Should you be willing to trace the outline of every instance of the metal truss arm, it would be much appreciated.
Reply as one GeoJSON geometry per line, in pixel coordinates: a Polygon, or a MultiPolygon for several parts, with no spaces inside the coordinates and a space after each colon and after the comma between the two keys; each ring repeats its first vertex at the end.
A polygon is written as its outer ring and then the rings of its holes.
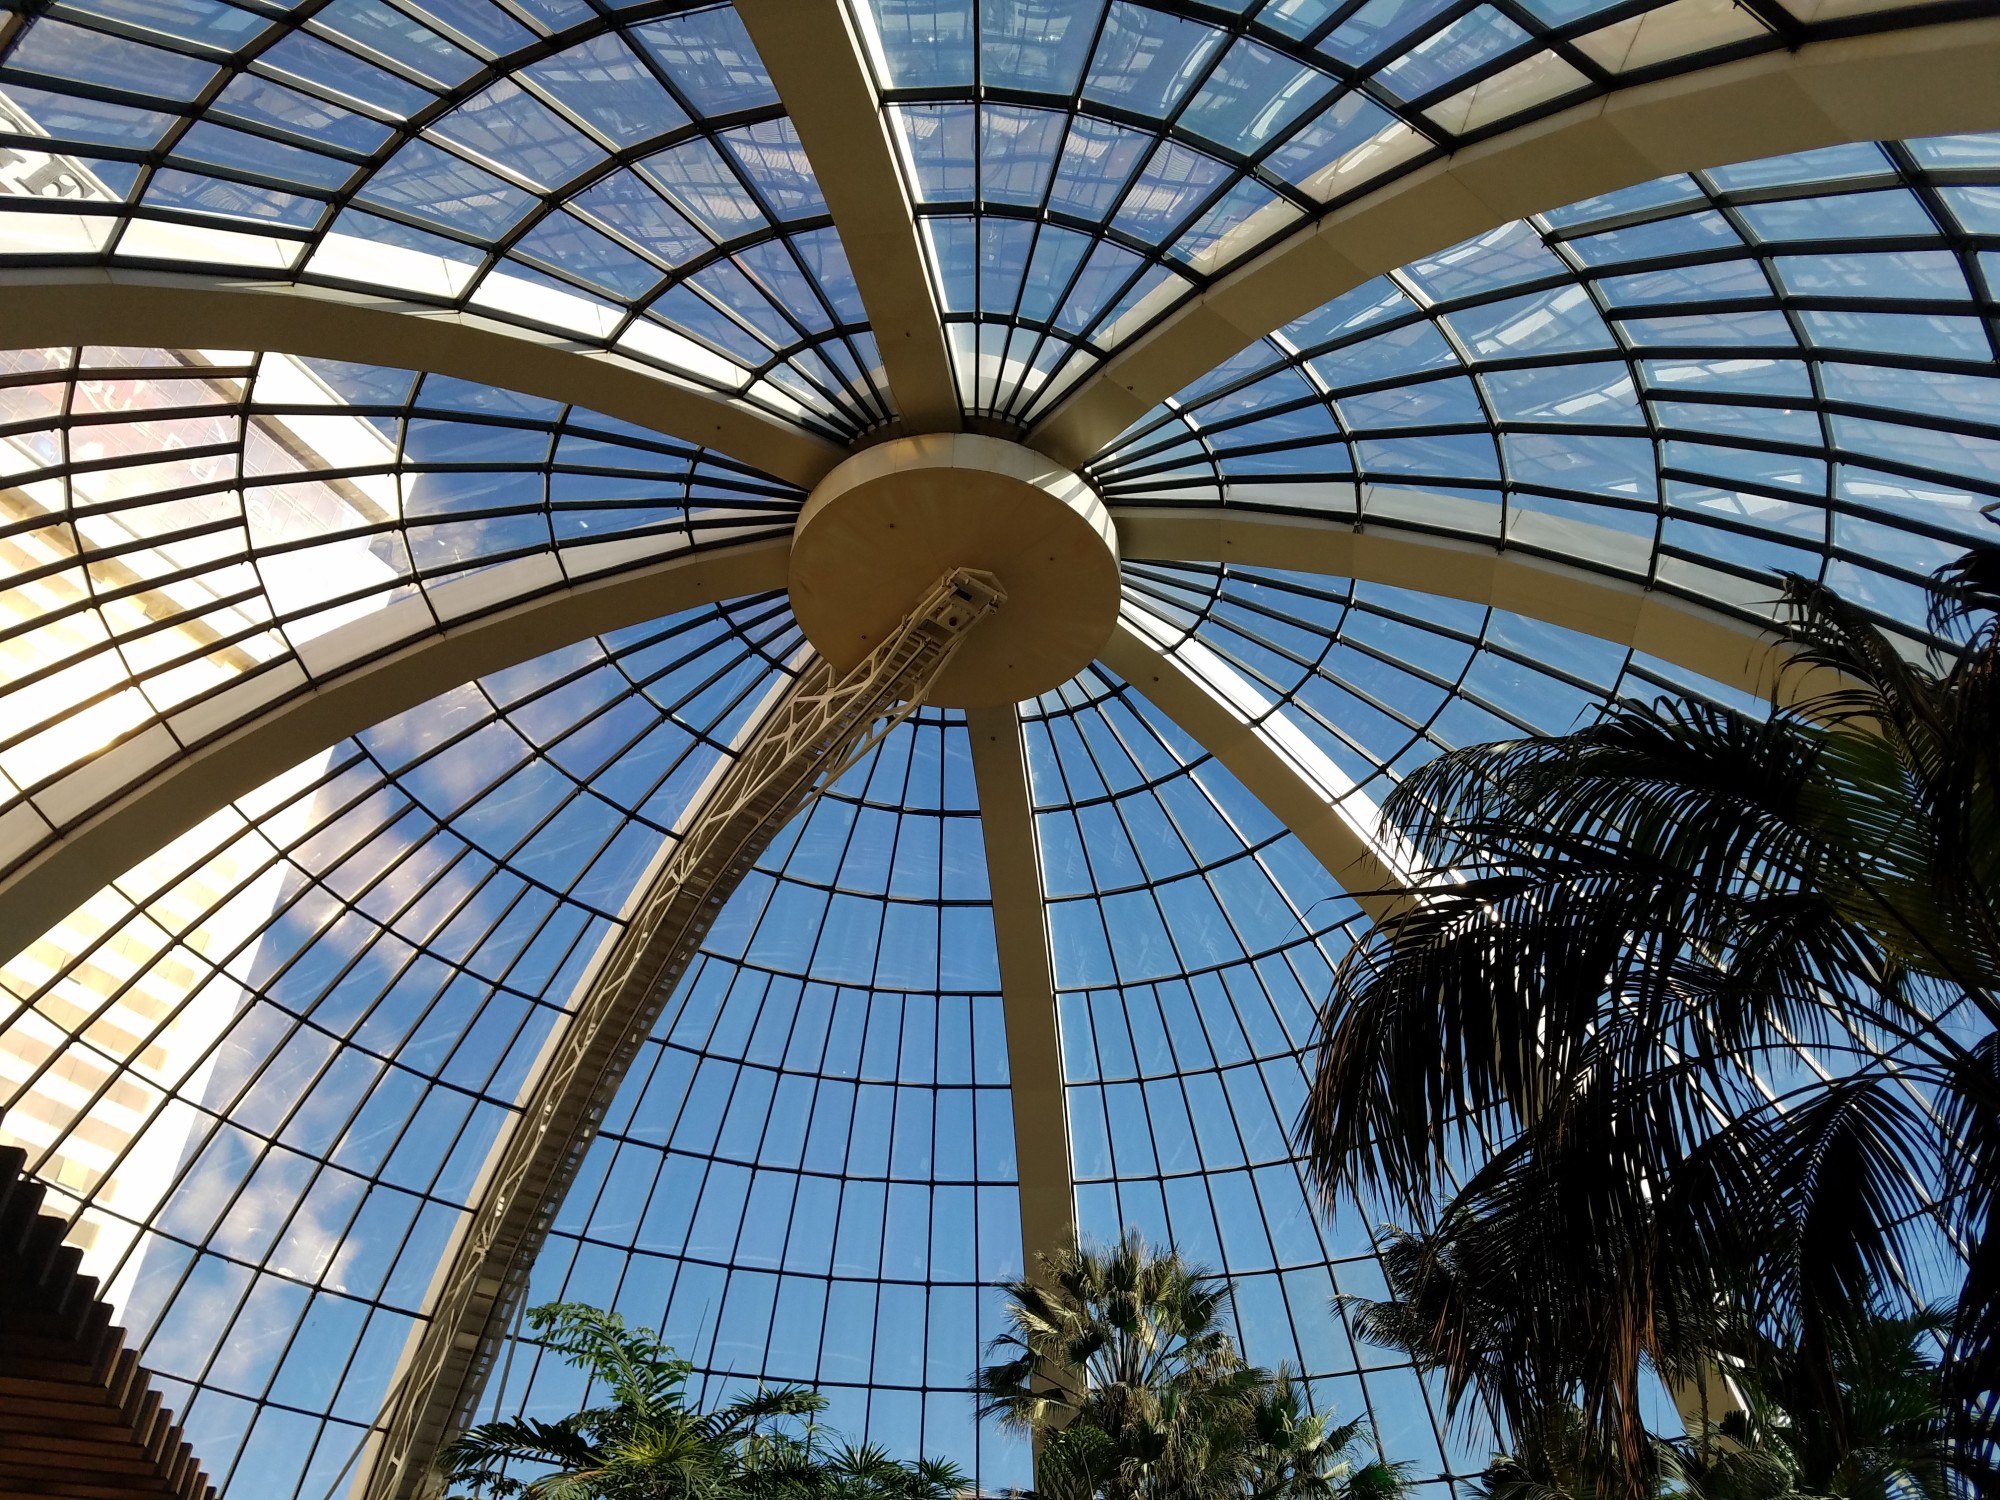
{"type": "Polygon", "coordinates": [[[1005,597],[992,576],[961,569],[946,574],[872,655],[841,677],[814,656],[792,686],[778,695],[736,756],[712,774],[680,831],[583,982],[568,1021],[544,1049],[523,1091],[521,1106],[488,1157],[472,1209],[428,1290],[426,1320],[414,1330],[352,1491],[357,1500],[404,1500],[437,1492],[434,1456],[465,1425],[545,1237],[599,1123],[636,1055],[731,892],[781,829],[918,705],[965,638],[1005,597]]]}

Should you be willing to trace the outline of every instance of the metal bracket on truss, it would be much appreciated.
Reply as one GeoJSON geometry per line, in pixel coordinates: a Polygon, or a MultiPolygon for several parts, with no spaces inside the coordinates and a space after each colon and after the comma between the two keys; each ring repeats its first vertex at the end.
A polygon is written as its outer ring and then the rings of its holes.
{"type": "Polygon", "coordinates": [[[773,705],[740,753],[697,796],[672,851],[628,912],[627,924],[585,982],[567,1023],[545,1048],[516,1115],[489,1157],[472,1215],[432,1285],[427,1319],[413,1336],[352,1490],[356,1500],[410,1500],[440,1492],[433,1456],[466,1426],[535,1259],[609,1103],[729,895],[783,827],[918,706],[971,630],[1006,600],[992,574],[959,568],[942,576],[892,634],[852,670],[838,677],[817,655],[773,705]]]}

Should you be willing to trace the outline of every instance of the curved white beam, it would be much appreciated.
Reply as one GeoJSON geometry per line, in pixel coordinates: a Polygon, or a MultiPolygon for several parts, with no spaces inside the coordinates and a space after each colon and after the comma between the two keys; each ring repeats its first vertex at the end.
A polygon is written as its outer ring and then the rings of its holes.
{"type": "MultiPolygon", "coordinates": [[[[134,775],[127,764],[139,752],[126,746],[78,769],[61,800],[79,811],[44,846],[0,879],[0,929],[23,945],[135,863],[228,802],[322,748],[470,679],[583,638],[706,602],[785,586],[789,540],[771,538],[726,549],[669,557],[630,572],[549,590],[538,573],[535,598],[431,633],[374,662],[342,672],[184,749],[169,742],[157,747],[158,768],[134,775]]],[[[1218,507],[1122,507],[1113,510],[1122,555],[1139,559],[1228,562],[1357,578],[1488,604],[1623,644],[1746,692],[1767,695],[1781,661],[1770,633],[1744,620],[1605,573],[1474,542],[1218,507]]],[[[502,568],[466,580],[489,600],[507,597],[502,568]]]]}
{"type": "Polygon", "coordinates": [[[0,335],[11,348],[92,344],[276,352],[427,371],[580,405],[720,453],[807,489],[847,454],[837,443],[610,351],[511,324],[416,301],[289,282],[216,275],[73,267],[0,270],[0,303],[7,311],[0,335]]]}
{"type": "Polygon", "coordinates": [[[1149,617],[1128,607],[1100,659],[1213,756],[1322,863],[1341,890],[1349,894],[1372,920],[1383,916],[1394,903],[1380,892],[1407,882],[1398,860],[1376,842],[1377,808],[1304,736],[1275,713],[1275,704],[1198,642],[1187,641],[1169,649],[1149,617]]]}
{"type": "Polygon", "coordinates": [[[1059,1032],[1042,871],[1019,713],[1011,706],[969,709],[966,714],[989,878],[1004,1011],[1019,1197],[1024,1275],[1036,1275],[1037,1255],[1076,1244],[1074,1191],[1059,1032]]]}
{"type": "Polygon", "coordinates": [[[1306,225],[1194,297],[1087,376],[1030,431],[1026,440],[1068,467],[1080,468],[1131,422],[1247,345],[1376,275],[1521,217],[1669,174],[1856,141],[2000,130],[2000,17],[1981,17],[1809,43],[1622,89],[1499,134],[1393,181],[1306,225]]]}
{"type": "MultiPolygon", "coordinates": [[[[525,602],[440,629],[400,649],[324,680],[189,748],[167,747],[160,766],[135,784],[119,780],[121,746],[79,769],[64,788],[72,805],[87,809],[0,878],[0,945],[11,957],[103,887],[215,811],[322,749],[477,677],[538,657],[577,641],[703,604],[784,587],[790,538],[779,536],[726,548],[682,553],[631,571],[553,589],[525,602]],[[86,785],[95,775],[109,800],[97,806],[86,785]]],[[[473,585],[490,584],[495,568],[465,581],[473,585]]]]}
{"type": "Polygon", "coordinates": [[[962,425],[961,407],[952,374],[942,321],[909,202],[862,44],[842,0],[737,0],[736,8],[789,113],[836,226],[869,321],[905,431],[912,433],[957,431],[962,425]]]}
{"type": "Polygon", "coordinates": [[[1122,557],[1135,560],[1231,563],[1363,580],[1488,605],[1624,645],[1755,696],[1766,697],[1787,682],[1775,631],[1613,574],[1484,543],[1376,526],[1216,507],[1112,507],[1122,557]]]}
{"type": "MultiPolygon", "coordinates": [[[[0,929],[23,945],[142,858],[220,807],[322,748],[470,679],[585,637],[705,602],[785,586],[789,541],[776,537],[727,549],[671,557],[623,574],[544,592],[517,605],[451,626],[273,705],[187,750],[163,744],[157,769],[135,777],[115,752],[80,769],[62,797],[79,811],[48,844],[0,879],[0,929]]],[[[1122,554],[1140,559],[1231,562],[1363,579],[1492,605],[1626,645],[1755,695],[1770,693],[1780,661],[1771,634],[1743,620],[1610,575],[1469,541],[1219,507],[1124,507],[1113,510],[1122,554]]],[[[490,570],[466,582],[505,598],[503,570],[490,570]]]]}

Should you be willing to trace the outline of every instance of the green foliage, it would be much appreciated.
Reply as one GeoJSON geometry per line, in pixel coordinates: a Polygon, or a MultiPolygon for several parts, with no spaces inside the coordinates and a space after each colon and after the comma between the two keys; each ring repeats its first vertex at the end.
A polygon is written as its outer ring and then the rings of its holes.
{"type": "Polygon", "coordinates": [[[1195,1270],[1175,1252],[1152,1253],[1135,1232],[1109,1251],[1074,1249],[1040,1257],[1040,1276],[1008,1284],[1010,1329],[989,1350],[998,1357],[975,1376],[987,1413],[1040,1441],[1035,1492],[1046,1500],[1396,1500],[1406,1487],[1400,1469],[1369,1455],[1366,1422],[1339,1423],[1311,1410],[1292,1375],[1247,1365],[1236,1350],[1224,1323],[1232,1296],[1228,1281],[1195,1270]]]}
{"type": "MultiPolygon", "coordinates": [[[[1648,1434],[1641,1464],[1627,1470],[1608,1438],[1573,1401],[1559,1399],[1521,1414],[1515,1425],[1512,1451],[1496,1456],[1477,1485],[1485,1500],[1602,1500],[1634,1490],[1652,1500],[1948,1500],[1953,1494],[1939,1366],[1928,1351],[1949,1320],[1938,1310],[1904,1315],[1882,1313],[1861,1317],[1832,1353],[1838,1400],[1829,1406],[1799,1345],[1756,1339],[1725,1354],[1726,1364],[1708,1372],[1701,1401],[1688,1394],[1687,1435],[1668,1440],[1648,1434]]],[[[1440,1363],[1428,1326],[1405,1303],[1348,1300],[1364,1334],[1407,1351],[1424,1368],[1440,1363]]]]}
{"type": "Polygon", "coordinates": [[[685,1387],[693,1366],[674,1356],[651,1329],[629,1328],[619,1315],[581,1304],[557,1302],[529,1310],[528,1325],[553,1353],[588,1374],[607,1402],[550,1422],[525,1417],[490,1422],[471,1429],[442,1455],[449,1480],[488,1500],[948,1500],[966,1486],[962,1472],[944,1460],[901,1463],[876,1446],[850,1444],[823,1430],[813,1420],[827,1405],[820,1393],[801,1386],[762,1389],[703,1412],[688,1404],[685,1387]]]}
{"type": "Polygon", "coordinates": [[[1732,1383],[1742,1404],[1675,1445],[1678,1469],[1705,1500],[1764,1500],[1771,1496],[1825,1497],[1836,1500],[1947,1500],[1952,1493],[1941,1371],[1928,1351],[1949,1327],[1949,1315],[1939,1308],[1908,1313],[1877,1313],[1854,1320],[1830,1352],[1837,1400],[1826,1402],[1810,1357],[1795,1339],[1777,1341],[1758,1338],[1729,1354],[1732,1383]]]}
{"type": "Polygon", "coordinates": [[[2000,1417],[2000,1244],[1989,1233],[2000,1181],[2000,567],[1988,549],[1937,579],[1935,624],[1961,637],[1958,650],[1919,661],[1848,602],[1803,579],[1788,584],[1791,699],[1761,719],[1696,702],[1618,703],[1577,733],[1459,749],[1413,772],[1385,802],[1384,821],[1420,864],[1397,909],[1345,963],[1322,1017],[1316,1074],[1299,1126],[1322,1188],[1377,1190],[1422,1228],[1389,1254],[1396,1303],[1363,1313],[1373,1336],[1428,1352],[1455,1408],[1477,1391],[1527,1450],[1550,1412],[1574,1413],[1574,1434],[1550,1433],[1571,1472],[1562,1492],[1639,1497],[1664,1470],[1639,1401],[1649,1367],[1676,1388],[1698,1382],[1725,1348],[1788,1349],[1795,1407],[1809,1395],[1847,1443],[1861,1418],[1843,1392],[1842,1359],[1880,1314],[1876,1294],[1947,1242],[1963,1248],[1964,1287],[1941,1332],[1954,1464],[1973,1485],[1990,1480],[2000,1417]],[[1787,1063],[1802,1042],[1829,1063],[1824,1075],[1787,1063]]]}

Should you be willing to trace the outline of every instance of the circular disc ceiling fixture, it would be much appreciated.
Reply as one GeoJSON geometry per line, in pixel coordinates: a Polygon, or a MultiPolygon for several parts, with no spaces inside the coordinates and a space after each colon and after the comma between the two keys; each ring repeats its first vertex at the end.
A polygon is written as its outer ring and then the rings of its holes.
{"type": "Polygon", "coordinates": [[[841,463],[816,487],[801,513],[792,541],[788,588],[798,622],[816,649],[844,672],[882,641],[941,574],[958,566],[995,573],[1006,590],[1007,601],[967,639],[929,696],[940,707],[981,707],[1016,703],[1064,683],[1101,653],[1117,620],[1120,586],[1114,527],[1101,500],[1084,480],[1032,450],[1001,439],[965,434],[910,437],[870,448],[841,463]]]}

